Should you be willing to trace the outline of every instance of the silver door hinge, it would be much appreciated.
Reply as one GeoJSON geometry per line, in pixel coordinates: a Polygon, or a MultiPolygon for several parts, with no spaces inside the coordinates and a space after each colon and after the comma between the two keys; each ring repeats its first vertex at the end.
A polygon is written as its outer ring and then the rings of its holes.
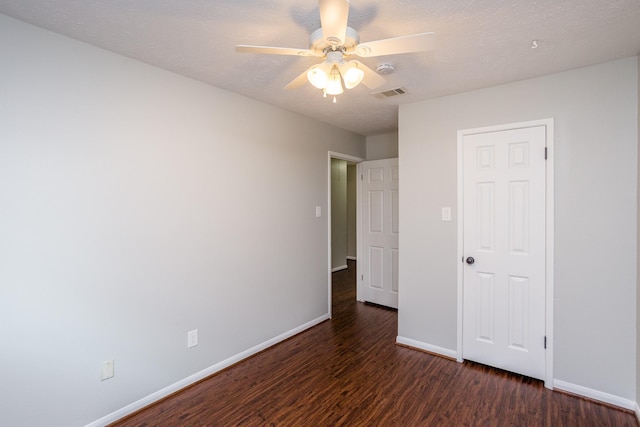
{"type": "Polygon", "coordinates": [[[548,348],[547,347],[547,338],[545,335],[544,340],[544,349],[548,348]]]}
{"type": "Polygon", "coordinates": [[[546,148],[545,146],[544,155],[544,159],[547,160],[548,156],[547,146],[546,148]]]}

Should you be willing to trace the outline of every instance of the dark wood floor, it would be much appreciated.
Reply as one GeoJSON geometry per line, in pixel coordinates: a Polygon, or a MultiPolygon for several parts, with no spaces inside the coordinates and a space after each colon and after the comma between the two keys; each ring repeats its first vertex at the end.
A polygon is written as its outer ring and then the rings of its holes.
{"type": "Polygon", "coordinates": [[[634,414],[573,396],[544,389],[542,382],[473,363],[460,363],[395,345],[397,330],[397,315],[395,311],[355,302],[355,268],[352,262],[349,269],[334,274],[334,302],[332,319],[203,381],[114,425],[119,427],[132,426],[619,426],[637,427],[634,414]]]}

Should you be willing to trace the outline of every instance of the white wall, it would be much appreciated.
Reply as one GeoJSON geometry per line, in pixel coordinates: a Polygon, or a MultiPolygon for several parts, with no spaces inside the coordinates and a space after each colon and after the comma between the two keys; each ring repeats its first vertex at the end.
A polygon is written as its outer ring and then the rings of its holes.
{"type": "Polygon", "coordinates": [[[347,265],[348,245],[347,189],[347,162],[343,160],[332,158],[331,161],[331,231],[332,269],[338,269],[343,268],[347,265]]]}
{"type": "MultiPolygon", "coordinates": [[[[640,266],[640,226],[638,232],[637,260],[636,265],[637,282],[638,284],[636,290],[636,317],[637,321],[636,326],[636,406],[635,410],[637,419],[640,423],[640,408],[639,404],[640,400],[640,274],[638,274],[638,269],[640,266]]],[[[637,122],[639,130],[638,135],[638,145],[640,148],[640,55],[638,58],[638,100],[639,104],[638,109],[638,115],[637,122]]],[[[637,172],[638,185],[637,210],[640,216],[640,173],[637,172]]],[[[638,165],[640,165],[640,150],[638,150],[638,165]]]]}
{"type": "Polygon", "coordinates": [[[77,426],[87,424],[184,378],[327,314],[327,154],[329,150],[364,157],[366,151],[363,137],[83,44],[0,15],[0,77],[0,426],[77,426]],[[101,362],[115,357],[115,378],[100,382],[101,362]],[[200,345],[186,349],[186,332],[198,327],[200,345]],[[315,205],[323,205],[323,217],[315,218],[315,205]]]}
{"type": "Polygon", "coordinates": [[[437,348],[456,351],[456,304],[457,238],[456,221],[440,221],[441,206],[457,206],[457,176],[456,131],[463,129],[549,118],[555,118],[555,235],[554,378],[634,402],[636,393],[636,267],[638,104],[638,58],[629,58],[591,67],[408,105],[400,106],[399,156],[403,182],[400,204],[400,266],[399,336],[437,348]]]}
{"type": "Polygon", "coordinates": [[[370,161],[383,159],[394,158],[398,157],[398,132],[384,134],[371,136],[366,137],[366,160],[370,161]]]}

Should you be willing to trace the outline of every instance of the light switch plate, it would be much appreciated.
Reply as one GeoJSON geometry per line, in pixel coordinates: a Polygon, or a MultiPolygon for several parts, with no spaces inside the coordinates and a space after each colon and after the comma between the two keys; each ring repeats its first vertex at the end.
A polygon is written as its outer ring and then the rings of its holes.
{"type": "Polygon", "coordinates": [[[110,360],[107,360],[102,363],[101,374],[101,380],[103,381],[107,379],[112,378],[114,375],[114,360],[112,359],[108,359],[110,360]]]}
{"type": "Polygon", "coordinates": [[[322,211],[321,206],[316,206],[315,209],[315,216],[317,217],[321,217],[322,211]]]}
{"type": "Polygon", "coordinates": [[[188,348],[190,348],[198,345],[198,331],[199,330],[195,329],[194,330],[188,331],[188,335],[187,344],[188,348]]]}
{"type": "Polygon", "coordinates": [[[443,207],[442,210],[442,221],[451,221],[452,219],[451,212],[451,208],[449,207],[443,207]]]}

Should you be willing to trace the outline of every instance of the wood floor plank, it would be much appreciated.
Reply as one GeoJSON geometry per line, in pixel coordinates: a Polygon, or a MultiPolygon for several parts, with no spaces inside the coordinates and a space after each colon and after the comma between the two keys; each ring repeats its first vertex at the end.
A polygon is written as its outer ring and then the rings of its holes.
{"type": "Polygon", "coordinates": [[[542,382],[470,362],[460,363],[393,344],[397,334],[397,311],[355,302],[355,264],[349,261],[349,269],[333,274],[333,319],[325,322],[112,425],[116,427],[147,426],[485,426],[605,426],[638,427],[633,413],[577,397],[544,389],[542,382]]]}

